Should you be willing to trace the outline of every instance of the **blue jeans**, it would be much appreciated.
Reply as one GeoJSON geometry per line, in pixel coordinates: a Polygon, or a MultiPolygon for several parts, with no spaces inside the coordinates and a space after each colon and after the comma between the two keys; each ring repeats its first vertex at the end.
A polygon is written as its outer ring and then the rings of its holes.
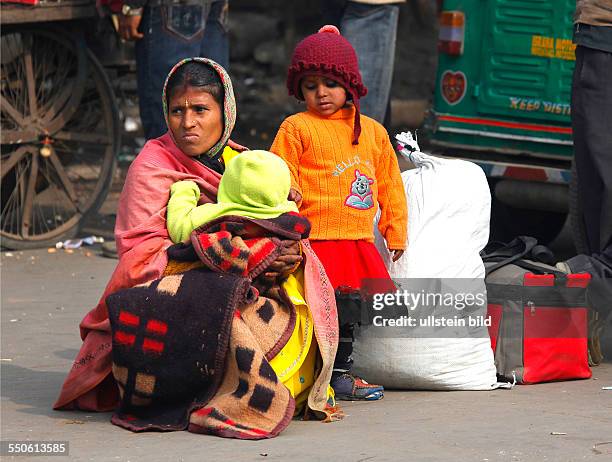
{"type": "Polygon", "coordinates": [[[368,94],[360,100],[361,112],[383,124],[389,101],[394,65],[399,6],[394,4],[374,5],[357,3],[349,1],[344,11],[340,24],[340,28],[345,38],[352,44],[356,51],[363,80],[368,90],[368,94]]]}
{"type": "Polygon", "coordinates": [[[156,138],[166,133],[167,128],[162,109],[162,96],[163,86],[168,73],[175,64],[182,59],[197,56],[210,58],[227,68],[229,61],[229,44],[226,24],[227,0],[213,2],[205,24],[204,33],[198,32],[198,22],[194,20],[194,5],[188,5],[162,6],[145,7],[140,27],[144,37],[136,42],[136,57],[140,114],[146,139],[156,138]]]}

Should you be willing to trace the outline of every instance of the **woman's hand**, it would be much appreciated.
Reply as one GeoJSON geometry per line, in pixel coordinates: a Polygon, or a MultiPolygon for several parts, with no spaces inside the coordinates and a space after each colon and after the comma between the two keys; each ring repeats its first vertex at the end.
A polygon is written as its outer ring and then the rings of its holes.
{"type": "Polygon", "coordinates": [[[392,261],[395,262],[399,260],[402,256],[404,254],[404,250],[393,250],[392,252],[393,254],[392,261]]]}
{"type": "Polygon", "coordinates": [[[274,262],[272,262],[263,275],[266,280],[273,281],[288,276],[303,259],[300,253],[300,242],[293,240],[281,240],[282,249],[281,253],[274,262]]]}

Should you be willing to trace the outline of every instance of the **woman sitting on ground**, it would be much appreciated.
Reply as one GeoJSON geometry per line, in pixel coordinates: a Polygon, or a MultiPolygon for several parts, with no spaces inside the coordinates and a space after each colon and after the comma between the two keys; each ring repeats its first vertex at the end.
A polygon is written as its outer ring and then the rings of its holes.
{"type": "MultiPolygon", "coordinates": [[[[236,110],[231,81],[223,68],[209,59],[191,58],[177,64],[169,74],[163,96],[164,109],[170,130],[161,137],[148,142],[130,167],[119,202],[115,232],[119,262],[98,305],[86,315],[80,325],[83,344],[53,408],[104,411],[113,410],[119,402],[119,391],[112,370],[112,340],[106,298],[121,289],[129,288],[161,278],[168,265],[167,250],[172,244],[166,225],[166,210],[172,184],[182,180],[191,180],[197,185],[201,195],[199,203],[216,202],[219,183],[227,162],[239,153],[229,139],[235,123],[236,110]]],[[[282,240],[282,254],[273,261],[260,277],[270,282],[285,276],[300,262],[304,272],[305,300],[313,316],[315,338],[318,344],[317,377],[318,399],[309,400],[315,411],[323,411],[328,402],[326,394],[337,344],[337,317],[332,297],[324,296],[333,292],[318,260],[307,244],[301,246],[303,258],[300,254],[300,241],[282,240]]]]}

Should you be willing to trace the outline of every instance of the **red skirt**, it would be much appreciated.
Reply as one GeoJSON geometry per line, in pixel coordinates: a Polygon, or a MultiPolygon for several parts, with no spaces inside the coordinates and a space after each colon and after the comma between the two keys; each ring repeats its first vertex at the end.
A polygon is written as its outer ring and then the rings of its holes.
{"type": "Polygon", "coordinates": [[[361,289],[363,279],[372,279],[390,281],[391,279],[380,255],[374,244],[366,241],[358,240],[318,240],[309,242],[324,267],[334,289],[342,286],[346,286],[356,289],[361,289]]]}

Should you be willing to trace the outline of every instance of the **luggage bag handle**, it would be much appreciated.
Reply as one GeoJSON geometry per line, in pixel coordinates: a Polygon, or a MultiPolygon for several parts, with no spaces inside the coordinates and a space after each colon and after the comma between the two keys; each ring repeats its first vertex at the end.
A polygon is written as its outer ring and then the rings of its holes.
{"type": "Polygon", "coordinates": [[[509,243],[505,244],[497,242],[494,242],[486,246],[480,254],[483,262],[494,262],[496,263],[486,268],[485,273],[487,275],[496,270],[504,266],[515,262],[530,253],[537,244],[537,239],[527,236],[518,236],[509,243]]]}
{"type": "Polygon", "coordinates": [[[481,253],[482,260],[486,263],[495,263],[485,268],[485,276],[506,265],[513,264],[529,271],[535,274],[553,274],[555,277],[556,284],[564,284],[566,277],[565,272],[550,268],[542,268],[524,259],[530,256],[534,261],[538,261],[547,264],[551,266],[554,261],[554,254],[546,247],[542,245],[538,245],[535,238],[527,236],[519,236],[507,244],[496,242],[490,243],[481,253]]]}

